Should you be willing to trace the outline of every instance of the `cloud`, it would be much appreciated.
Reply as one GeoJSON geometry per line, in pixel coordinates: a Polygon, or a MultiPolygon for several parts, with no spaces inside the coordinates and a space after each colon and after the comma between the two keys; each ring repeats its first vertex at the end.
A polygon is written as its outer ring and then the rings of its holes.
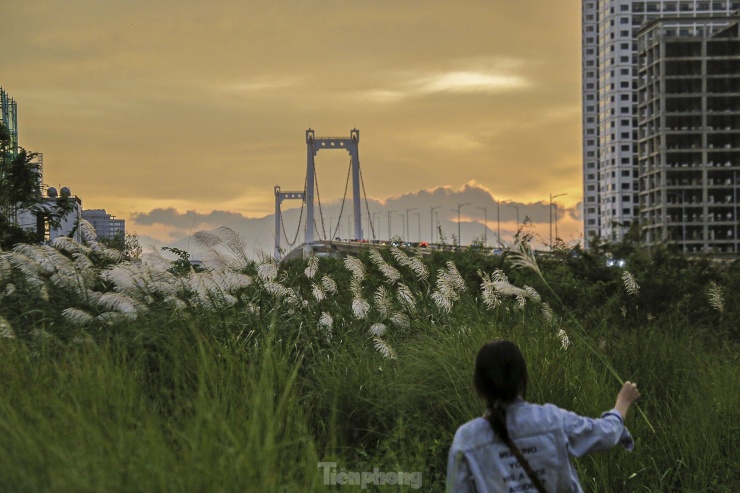
{"type": "Polygon", "coordinates": [[[167,225],[186,230],[208,226],[215,227],[224,226],[249,220],[249,218],[236,212],[215,210],[211,212],[203,214],[193,210],[182,213],[173,208],[158,208],[147,212],[137,212],[131,215],[131,220],[136,224],[145,226],[152,225],[167,225]]]}
{"type": "Polygon", "coordinates": [[[530,83],[521,76],[513,75],[464,71],[437,74],[415,82],[417,92],[426,93],[452,92],[463,93],[483,93],[494,94],[528,87],[530,83]]]}

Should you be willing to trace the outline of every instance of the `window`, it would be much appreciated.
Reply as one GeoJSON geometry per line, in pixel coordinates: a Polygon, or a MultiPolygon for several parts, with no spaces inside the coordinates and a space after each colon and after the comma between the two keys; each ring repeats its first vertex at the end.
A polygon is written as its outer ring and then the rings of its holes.
{"type": "Polygon", "coordinates": [[[630,85],[629,81],[622,81],[620,84],[620,88],[629,88],[630,86],[630,85]]]}
{"type": "Polygon", "coordinates": [[[628,170],[624,170],[621,172],[621,176],[625,177],[629,177],[630,175],[630,171],[628,170]]]}
{"type": "Polygon", "coordinates": [[[629,94],[621,94],[620,96],[620,100],[624,101],[628,101],[630,98],[629,94]]]}
{"type": "Polygon", "coordinates": [[[629,126],[631,124],[630,120],[621,120],[620,123],[621,126],[629,126]]]}
{"type": "Polygon", "coordinates": [[[622,201],[625,202],[629,202],[631,201],[631,197],[628,195],[623,195],[622,197],[622,201]]]}
{"type": "Polygon", "coordinates": [[[620,63],[629,63],[629,56],[621,56],[620,59],[620,63]]]}

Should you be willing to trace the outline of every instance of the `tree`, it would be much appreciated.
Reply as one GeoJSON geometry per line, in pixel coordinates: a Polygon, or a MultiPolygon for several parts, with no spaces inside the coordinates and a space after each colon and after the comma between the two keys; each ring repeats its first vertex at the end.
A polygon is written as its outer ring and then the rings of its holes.
{"type": "Polygon", "coordinates": [[[73,200],[63,196],[52,202],[45,200],[41,193],[41,172],[36,159],[39,153],[29,152],[22,148],[16,151],[10,147],[10,135],[8,129],[0,122],[0,248],[7,249],[18,243],[36,243],[43,239],[38,233],[38,228],[31,230],[24,229],[18,223],[19,213],[24,210],[30,211],[37,219],[37,223],[47,222],[53,227],[58,226],[61,220],[74,206],[73,200]]]}

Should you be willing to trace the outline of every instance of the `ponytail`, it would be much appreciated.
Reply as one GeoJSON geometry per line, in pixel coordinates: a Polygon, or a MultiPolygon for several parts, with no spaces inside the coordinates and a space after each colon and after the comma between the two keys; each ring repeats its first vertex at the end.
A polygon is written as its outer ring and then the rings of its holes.
{"type": "Polygon", "coordinates": [[[496,401],[486,414],[486,418],[493,430],[494,434],[499,437],[502,441],[506,443],[510,451],[515,457],[524,470],[539,493],[547,493],[542,483],[532,469],[529,463],[510,437],[506,425],[506,411],[500,401],[496,401]]]}

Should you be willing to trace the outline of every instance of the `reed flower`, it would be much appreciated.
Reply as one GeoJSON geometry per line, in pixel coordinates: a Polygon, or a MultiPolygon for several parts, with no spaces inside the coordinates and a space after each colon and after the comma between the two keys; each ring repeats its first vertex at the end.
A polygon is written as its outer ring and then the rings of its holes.
{"type": "Polygon", "coordinates": [[[375,336],[373,339],[375,349],[382,354],[384,358],[389,359],[396,359],[397,357],[395,350],[385,341],[379,337],[375,336]]]}
{"type": "Polygon", "coordinates": [[[86,311],[74,308],[68,308],[62,311],[62,317],[69,322],[74,324],[79,327],[86,327],[90,325],[95,319],[95,317],[87,312],[86,311]]]}
{"type": "Polygon", "coordinates": [[[369,313],[370,305],[364,298],[360,297],[355,297],[352,302],[352,310],[354,317],[358,319],[362,319],[366,318],[368,311],[369,313]]]}
{"type": "Polygon", "coordinates": [[[386,288],[381,285],[376,290],[373,297],[376,307],[382,318],[387,318],[392,308],[392,299],[390,294],[386,288]]]}
{"type": "Polygon", "coordinates": [[[640,288],[633,275],[629,271],[624,271],[621,277],[626,290],[628,294],[633,296],[638,294],[640,288]]]}
{"type": "Polygon", "coordinates": [[[308,279],[313,279],[318,271],[319,263],[319,257],[313,254],[308,260],[306,269],[303,271],[308,279]]]}
{"type": "Polygon", "coordinates": [[[323,290],[321,285],[314,283],[311,284],[312,288],[312,294],[314,298],[315,298],[317,302],[324,300],[325,296],[325,294],[323,290]]]}
{"type": "Polygon", "coordinates": [[[710,306],[719,312],[723,314],[725,309],[724,300],[724,295],[722,289],[716,282],[712,281],[709,285],[707,292],[708,299],[710,306]]]}
{"type": "Polygon", "coordinates": [[[381,323],[376,323],[372,325],[371,326],[369,330],[369,334],[376,337],[382,337],[386,332],[387,328],[385,324],[381,323]]]}
{"type": "Polygon", "coordinates": [[[0,315],[0,338],[4,338],[13,339],[16,337],[11,325],[5,318],[0,315]]]}
{"type": "Polygon", "coordinates": [[[353,278],[357,280],[358,282],[363,280],[366,271],[365,266],[361,260],[355,257],[349,256],[344,258],[344,264],[347,269],[351,271],[353,278]]]}
{"type": "Polygon", "coordinates": [[[397,312],[392,314],[389,318],[390,322],[395,326],[401,329],[410,329],[410,321],[409,317],[405,314],[400,312],[397,312]]]}
{"type": "Polygon", "coordinates": [[[390,265],[385,261],[380,253],[377,250],[373,249],[370,252],[370,258],[371,262],[375,265],[384,277],[387,283],[394,283],[399,280],[401,276],[399,271],[395,268],[390,265]]]}
{"type": "Polygon", "coordinates": [[[268,282],[274,281],[277,277],[278,273],[278,265],[273,261],[269,260],[263,263],[262,263],[257,266],[258,277],[263,281],[268,282]]]}
{"type": "Polygon", "coordinates": [[[321,280],[321,286],[324,292],[330,294],[335,294],[337,291],[337,285],[335,281],[331,277],[324,275],[321,280]]]}
{"type": "Polygon", "coordinates": [[[414,296],[412,292],[407,285],[399,282],[397,289],[397,298],[401,305],[410,313],[414,313],[416,310],[416,306],[414,296]]]}

